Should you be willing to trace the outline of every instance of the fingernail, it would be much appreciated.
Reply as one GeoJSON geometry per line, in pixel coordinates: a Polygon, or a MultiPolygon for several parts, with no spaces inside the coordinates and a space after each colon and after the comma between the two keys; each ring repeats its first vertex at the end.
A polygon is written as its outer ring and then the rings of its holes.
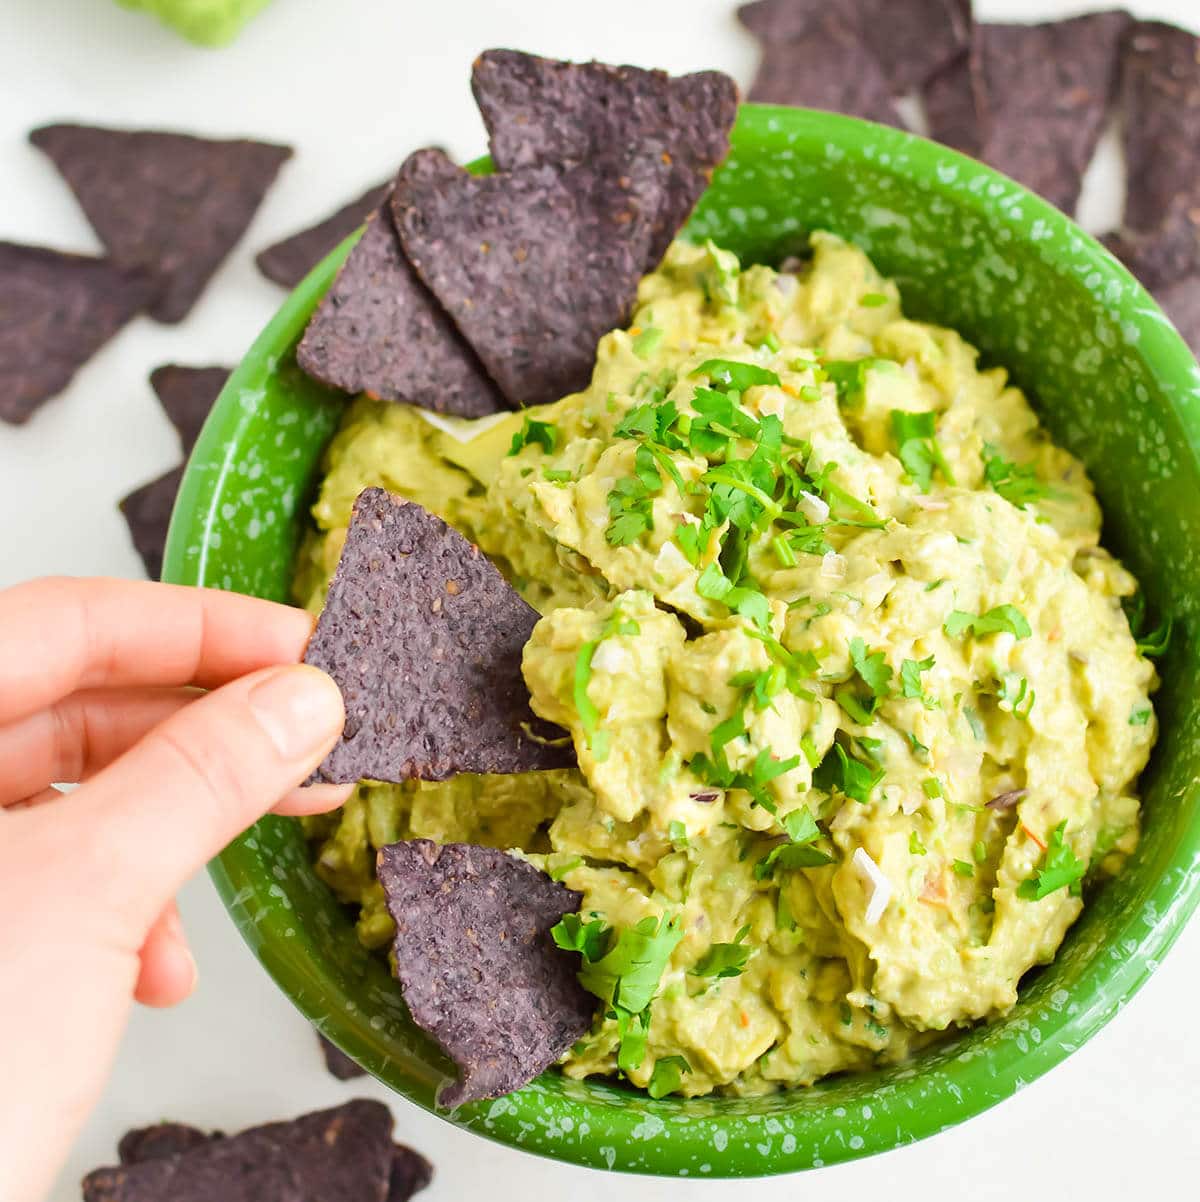
{"type": "Polygon", "coordinates": [[[248,696],[250,708],[282,758],[300,761],[327,744],[341,728],[344,720],[344,709],[341,694],[333,680],[321,670],[305,665],[297,665],[280,670],[254,686],[248,696]]]}

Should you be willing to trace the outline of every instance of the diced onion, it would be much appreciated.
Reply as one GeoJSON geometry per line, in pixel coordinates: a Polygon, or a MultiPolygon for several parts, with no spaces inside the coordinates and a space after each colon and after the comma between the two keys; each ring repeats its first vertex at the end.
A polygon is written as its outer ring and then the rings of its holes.
{"type": "Polygon", "coordinates": [[[917,494],[912,497],[913,502],[917,507],[930,512],[943,511],[949,509],[949,502],[921,494],[917,494]]]}
{"type": "Polygon", "coordinates": [[[866,851],[860,847],[855,850],[852,859],[852,863],[857,873],[871,889],[864,918],[866,925],[873,926],[878,922],[889,902],[894,891],[893,885],[866,851]]]}
{"type": "Polygon", "coordinates": [[[823,555],[820,576],[827,579],[841,580],[845,578],[847,571],[847,562],[845,557],[835,552],[830,551],[823,555]]]}
{"type": "Polygon", "coordinates": [[[467,422],[462,419],[451,419],[416,406],[416,412],[429,424],[463,444],[468,443],[491,427],[511,417],[511,413],[499,413],[467,422]]]}
{"type": "Polygon", "coordinates": [[[797,501],[797,507],[813,524],[822,524],[829,518],[830,510],[828,503],[816,495],[806,492],[801,492],[797,501]]]}
{"type": "Polygon", "coordinates": [[[611,674],[627,668],[632,661],[628,651],[614,640],[604,640],[592,655],[591,665],[594,670],[611,674]]]}

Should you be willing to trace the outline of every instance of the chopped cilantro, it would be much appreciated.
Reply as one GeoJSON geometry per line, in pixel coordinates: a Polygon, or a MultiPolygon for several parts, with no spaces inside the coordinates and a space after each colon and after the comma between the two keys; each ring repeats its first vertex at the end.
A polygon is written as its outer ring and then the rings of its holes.
{"type": "Polygon", "coordinates": [[[791,909],[785,890],[781,887],[777,892],[775,923],[777,930],[785,932],[794,932],[798,925],[791,909]]]}
{"type": "Polygon", "coordinates": [[[849,755],[840,743],[835,742],[813,774],[813,785],[827,793],[839,792],[852,799],[864,804],[868,803],[872,792],[884,777],[884,771],[849,755]]]}
{"type": "Polygon", "coordinates": [[[726,577],[718,563],[710,563],[700,575],[696,588],[701,597],[719,602],[746,618],[761,630],[770,630],[770,610],[767,598],[760,590],[746,586],[736,586],[726,577]]]}
{"type": "Polygon", "coordinates": [[[613,930],[601,918],[594,918],[585,922],[577,913],[567,913],[551,930],[551,935],[557,947],[563,950],[579,952],[588,961],[600,960],[607,948],[613,930]]]}
{"type": "Polygon", "coordinates": [[[1135,640],[1138,653],[1149,658],[1155,658],[1164,654],[1170,641],[1174,621],[1169,616],[1156,628],[1150,631],[1146,630],[1148,619],[1145,595],[1139,591],[1132,596],[1122,599],[1122,606],[1126,613],[1131,633],[1135,640]]]}
{"type": "Polygon", "coordinates": [[[520,431],[514,433],[508,454],[515,455],[526,446],[535,444],[540,445],[544,453],[551,454],[556,450],[558,439],[558,428],[555,424],[526,417],[520,431]]]}
{"type": "Polygon", "coordinates": [[[984,840],[978,840],[974,843],[972,851],[973,858],[977,864],[981,864],[985,862],[987,858],[987,848],[984,840]]]}
{"type": "Polygon", "coordinates": [[[883,651],[870,652],[861,637],[854,637],[849,644],[851,660],[857,675],[871,693],[876,704],[889,697],[892,691],[890,682],[894,671],[887,663],[883,651]]]}
{"type": "Polygon", "coordinates": [[[588,641],[581,645],[576,655],[573,673],[573,701],[583,729],[587,746],[592,750],[597,762],[604,762],[608,753],[608,732],[599,729],[599,712],[587,693],[592,671],[592,659],[601,642],[617,635],[635,635],[641,632],[638,624],[633,619],[626,619],[619,608],[615,608],[603,624],[598,638],[588,641]]]}
{"type": "Polygon", "coordinates": [[[1131,713],[1129,719],[1129,724],[1135,726],[1143,726],[1148,723],[1152,715],[1152,711],[1150,707],[1140,707],[1134,709],[1131,713]]]}
{"type": "Polygon", "coordinates": [[[915,830],[910,832],[909,841],[909,850],[911,854],[923,856],[927,854],[927,850],[915,830]]]}
{"type": "Polygon", "coordinates": [[[572,856],[567,859],[548,868],[547,873],[553,881],[561,881],[567,874],[583,864],[585,860],[580,856],[572,856]]]}
{"type": "Polygon", "coordinates": [[[682,1055],[673,1055],[656,1060],[647,1089],[649,1096],[655,1099],[660,1099],[678,1090],[682,1083],[682,1076],[692,1072],[689,1062],[682,1055]]]}
{"type": "Polygon", "coordinates": [[[1170,641],[1173,629],[1173,619],[1169,616],[1156,628],[1136,640],[1136,649],[1139,654],[1148,658],[1158,658],[1165,654],[1170,641]]]}
{"type": "Polygon", "coordinates": [[[970,862],[960,859],[953,860],[953,870],[957,875],[965,877],[974,877],[975,873],[974,865],[970,862]]]}
{"type": "Polygon", "coordinates": [[[789,842],[776,844],[755,866],[755,878],[761,881],[779,870],[793,871],[800,868],[819,867],[833,862],[833,856],[812,845],[823,834],[807,808],[802,808],[786,814],[782,820],[789,842]]]}
{"type": "Polygon", "coordinates": [[[926,692],[921,681],[921,675],[934,667],[935,657],[931,655],[922,660],[904,659],[902,662],[900,676],[902,694],[906,699],[918,699],[926,709],[938,708],[938,701],[926,692]]]}
{"type": "Polygon", "coordinates": [[[689,844],[687,830],[684,824],[677,820],[672,820],[668,826],[668,838],[674,850],[678,851],[687,848],[689,844]]]}
{"type": "Polygon", "coordinates": [[[824,360],[821,366],[826,375],[835,385],[838,403],[848,408],[857,408],[863,402],[867,376],[871,370],[882,366],[895,367],[893,360],[868,357],[852,360],[824,360]]]}
{"type": "Polygon", "coordinates": [[[713,943],[704,954],[689,970],[690,975],[720,979],[741,975],[755,948],[745,946],[744,941],[750,930],[750,925],[746,924],[738,931],[732,943],[713,943]]]}
{"type": "Polygon", "coordinates": [[[995,633],[1004,632],[1012,634],[1017,640],[1031,636],[1031,627],[1022,612],[1014,606],[1006,604],[992,608],[982,615],[975,615],[959,610],[952,610],[945,620],[943,629],[949,637],[959,637],[969,632],[977,638],[995,633]]]}
{"type": "Polygon", "coordinates": [[[768,331],[759,342],[759,346],[766,349],[772,353],[778,352],[781,348],[781,344],[777,335],[772,331],[768,331]]]}
{"type": "Polygon", "coordinates": [[[898,448],[897,455],[903,467],[922,492],[929,492],[935,470],[939,471],[947,484],[954,485],[956,481],[935,437],[936,415],[931,411],[911,412],[892,409],[891,416],[893,434],[898,448]]]}
{"type": "Polygon", "coordinates": [[[929,777],[922,780],[922,790],[926,797],[930,799],[940,798],[944,796],[943,789],[940,781],[935,777],[929,777]]]}
{"type": "Polygon", "coordinates": [[[1064,887],[1068,887],[1072,894],[1078,896],[1081,892],[1081,883],[1087,869],[1087,863],[1077,858],[1065,838],[1067,823],[1065,819],[1055,827],[1050,837],[1041,868],[1018,886],[1017,895],[1025,900],[1039,900],[1064,887]]]}
{"type": "Polygon", "coordinates": [[[708,376],[711,382],[722,390],[742,392],[751,387],[766,385],[780,386],[781,380],[775,372],[757,365],[744,363],[732,360],[716,358],[704,361],[690,373],[693,377],[700,376],[708,376]]]}
{"type": "Polygon", "coordinates": [[[780,535],[772,539],[771,546],[781,566],[786,569],[797,566],[797,559],[794,549],[784,536],[780,535]]]}
{"type": "Polygon", "coordinates": [[[661,328],[649,327],[639,331],[632,339],[632,350],[639,358],[646,359],[656,350],[663,340],[664,332],[661,328]]]}
{"type": "Polygon", "coordinates": [[[871,308],[885,306],[888,302],[888,298],[884,293],[865,293],[859,300],[860,306],[871,308]]]}
{"type": "Polygon", "coordinates": [[[985,740],[985,729],[977,711],[972,706],[963,706],[962,709],[963,716],[971,730],[975,738],[980,741],[985,740]]]}
{"type": "Polygon", "coordinates": [[[1010,710],[1013,716],[1021,720],[1027,720],[1035,702],[1036,696],[1035,691],[1030,688],[1026,678],[1016,673],[1004,673],[998,679],[997,699],[1010,710]]]}
{"type": "Polygon", "coordinates": [[[573,474],[570,470],[564,469],[557,469],[543,468],[543,478],[549,482],[556,483],[566,483],[573,480],[573,474]]]}
{"type": "Polygon", "coordinates": [[[984,478],[988,485],[998,494],[1019,508],[1024,508],[1052,495],[1052,489],[1039,479],[1035,467],[1031,464],[1019,464],[1004,458],[999,449],[991,443],[984,442],[981,455],[984,465],[984,478]]]}

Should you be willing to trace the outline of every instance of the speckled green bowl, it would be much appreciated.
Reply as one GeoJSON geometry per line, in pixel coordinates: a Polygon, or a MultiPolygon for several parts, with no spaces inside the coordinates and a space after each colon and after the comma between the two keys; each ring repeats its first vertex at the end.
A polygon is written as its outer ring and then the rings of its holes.
{"type": "MultiPolygon", "coordinates": [[[[983,166],[918,138],[821,113],[747,106],[738,121],[732,157],[717,174],[689,227],[752,260],[775,262],[819,227],[858,242],[900,286],[908,313],[956,327],[1033,393],[1054,436],[1087,462],[1107,515],[1106,540],[1142,579],[1154,607],[1175,613],[1179,624],[1158,701],[1164,734],[1144,780],[1146,831],[1141,847],[1123,875],[1093,898],[1052,966],[1030,978],[1005,1020],[961,1034],[935,1052],[900,1067],[761,1098],[651,1099],[612,1085],[571,1083],[552,1071],[511,1097],[464,1107],[446,1118],[481,1135],[559,1159],[611,1169],[685,1176],[750,1176],[810,1168],[886,1150],[940,1131],[995,1104],[1054,1066],[1102,1026],[1153,971],[1200,896],[1200,369],[1150,298],[1100,247],[1055,210],[983,166]]],[[[348,249],[343,245],[292,294],[233,375],[200,439],[180,493],[166,559],[166,578],[282,599],[324,448],[344,401],[309,382],[293,366],[292,347],[348,249]]],[[[325,1034],[396,1091],[428,1109],[447,1063],[409,1021],[384,964],[360,950],[348,915],[314,874],[298,827],[291,821],[268,818],[228,848],[211,867],[214,880],[240,931],[284,991],[325,1034]]]]}

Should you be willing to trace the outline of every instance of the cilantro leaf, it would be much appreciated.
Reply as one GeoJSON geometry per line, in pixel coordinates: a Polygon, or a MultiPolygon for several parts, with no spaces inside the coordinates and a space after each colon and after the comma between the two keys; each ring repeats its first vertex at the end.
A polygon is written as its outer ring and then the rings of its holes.
{"type": "Polygon", "coordinates": [[[1023,509],[1053,494],[1051,488],[1038,477],[1035,467],[1031,464],[1019,464],[1005,458],[995,445],[985,442],[981,454],[984,466],[984,477],[987,484],[999,495],[1017,507],[1023,509]]]}
{"type": "Polygon", "coordinates": [[[696,585],[697,593],[702,597],[722,603],[735,612],[746,618],[762,631],[770,631],[770,610],[767,598],[760,590],[746,586],[734,586],[723,572],[719,564],[714,562],[708,565],[701,574],[696,585]]]}
{"type": "Polygon", "coordinates": [[[521,430],[513,434],[508,455],[515,455],[527,445],[540,445],[545,454],[552,454],[557,447],[559,430],[555,424],[525,417],[521,430]]]}
{"type": "Polygon", "coordinates": [[[779,870],[791,871],[801,868],[819,867],[834,862],[833,856],[812,845],[823,834],[807,808],[803,807],[786,814],[782,820],[789,842],[776,844],[756,865],[754,872],[756,880],[763,880],[779,870]]]}
{"type": "MultiPolygon", "coordinates": [[[[619,929],[610,928],[604,945],[580,948],[584,958],[578,978],[583,987],[609,1005],[623,1010],[632,1015],[638,1014],[650,1005],[671,955],[684,936],[678,917],[647,916],[633,926],[619,929]],[[588,953],[599,949],[601,954],[595,959],[588,953]]],[[[565,917],[551,932],[562,926],[565,917]]]]}
{"type": "Polygon", "coordinates": [[[599,917],[585,922],[577,913],[567,913],[551,930],[551,936],[556,946],[563,950],[579,952],[587,960],[594,961],[602,958],[611,940],[612,928],[599,917]]]}
{"type": "Polygon", "coordinates": [[[1026,900],[1039,900],[1064,887],[1068,887],[1072,894],[1078,896],[1081,892],[1081,883],[1087,869],[1087,862],[1077,858],[1065,838],[1067,823],[1065,819],[1055,828],[1050,837],[1041,868],[1018,886],[1017,895],[1026,900]]]}
{"type": "Polygon", "coordinates": [[[748,923],[737,932],[733,943],[714,943],[688,971],[690,975],[719,979],[741,975],[755,949],[743,943],[751,928],[748,923]]]}
{"type": "Polygon", "coordinates": [[[834,383],[837,394],[838,403],[848,408],[856,408],[862,404],[864,398],[867,376],[871,370],[886,366],[890,368],[897,366],[893,360],[871,357],[852,360],[822,360],[821,369],[827,378],[834,383]]]}
{"type": "Polygon", "coordinates": [[[616,635],[635,635],[641,632],[636,620],[626,619],[620,608],[614,608],[602,627],[598,638],[583,643],[576,654],[572,682],[572,697],[585,737],[586,744],[593,752],[598,763],[607,758],[607,732],[599,731],[599,712],[587,692],[591,678],[593,657],[601,642],[616,635]]]}
{"type": "Polygon", "coordinates": [[[704,375],[721,389],[742,392],[751,387],[765,385],[779,386],[781,382],[779,377],[775,372],[757,365],[719,358],[704,361],[690,373],[694,377],[704,375]]]}
{"type": "Polygon", "coordinates": [[[952,610],[945,620],[943,628],[949,637],[959,637],[969,632],[976,637],[1002,632],[1010,633],[1019,640],[1029,637],[1032,632],[1028,621],[1019,609],[1007,604],[993,608],[982,615],[975,615],[959,610],[952,610]]]}
{"type": "Polygon", "coordinates": [[[1143,635],[1135,641],[1138,654],[1148,658],[1157,658],[1163,656],[1167,651],[1173,630],[1173,620],[1169,615],[1157,628],[1143,635]]]}
{"type": "Polygon", "coordinates": [[[926,692],[920,676],[934,667],[935,657],[931,655],[922,660],[903,659],[900,675],[902,695],[908,699],[917,699],[928,709],[936,708],[938,701],[926,692]]]}
{"type": "Polygon", "coordinates": [[[631,345],[633,351],[639,358],[646,359],[656,350],[663,340],[664,332],[661,328],[653,327],[648,327],[641,330],[633,337],[631,345]]]}
{"type": "Polygon", "coordinates": [[[893,433],[898,449],[898,457],[906,472],[923,492],[929,492],[935,470],[940,472],[947,484],[954,485],[956,481],[936,439],[936,414],[930,411],[910,412],[893,409],[891,415],[893,433]]]}
{"type": "Polygon", "coordinates": [[[682,1083],[682,1075],[691,1073],[692,1069],[686,1058],[680,1055],[674,1055],[656,1060],[647,1088],[647,1092],[651,1098],[660,1099],[678,1090],[682,1083]]]}
{"type": "Polygon", "coordinates": [[[870,691],[876,702],[882,701],[891,695],[891,680],[894,670],[887,664],[883,651],[870,652],[861,637],[854,637],[849,644],[851,660],[857,675],[870,691]]]}
{"type": "Polygon", "coordinates": [[[873,789],[883,780],[884,772],[882,768],[873,766],[847,754],[840,742],[835,742],[813,773],[813,785],[827,793],[840,792],[850,798],[864,804],[868,803],[873,789]]]}

